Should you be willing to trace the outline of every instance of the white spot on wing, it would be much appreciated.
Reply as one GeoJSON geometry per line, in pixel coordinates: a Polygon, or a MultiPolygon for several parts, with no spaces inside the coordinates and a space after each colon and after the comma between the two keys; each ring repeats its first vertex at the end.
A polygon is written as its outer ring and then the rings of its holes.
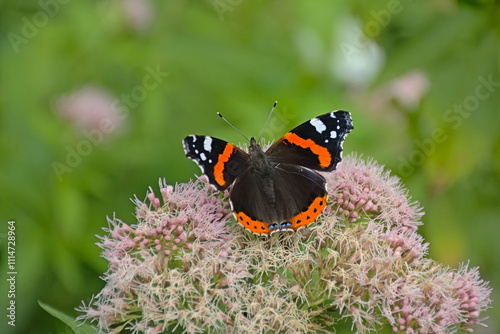
{"type": "Polygon", "coordinates": [[[207,159],[205,154],[202,152],[200,155],[201,160],[204,161],[207,159]]]}
{"type": "Polygon", "coordinates": [[[317,118],[314,118],[310,120],[310,124],[314,126],[317,132],[321,134],[325,129],[326,131],[326,126],[322,121],[317,118]]]}
{"type": "Polygon", "coordinates": [[[202,165],[196,160],[192,160],[194,161],[195,161],[195,162],[201,170],[204,175],[205,176],[206,176],[205,174],[205,170],[203,166],[204,165],[202,165]]]}
{"type": "Polygon", "coordinates": [[[335,131],[331,131],[330,134],[330,138],[334,139],[335,138],[337,137],[337,132],[335,131]]]}
{"type": "Polygon", "coordinates": [[[211,152],[212,146],[212,141],[213,141],[211,137],[207,136],[206,136],[204,140],[203,146],[205,150],[205,151],[210,152],[211,152]]]}

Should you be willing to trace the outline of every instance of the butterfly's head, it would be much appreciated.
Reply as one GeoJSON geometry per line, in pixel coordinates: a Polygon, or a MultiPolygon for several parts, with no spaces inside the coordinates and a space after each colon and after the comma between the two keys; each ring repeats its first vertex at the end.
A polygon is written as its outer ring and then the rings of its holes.
{"type": "Polygon", "coordinates": [[[271,164],[266,154],[261,147],[257,142],[253,136],[250,140],[249,152],[252,168],[255,174],[260,176],[262,178],[270,177],[269,176],[272,171],[271,164]]]}
{"type": "Polygon", "coordinates": [[[249,154],[256,153],[264,152],[263,151],[261,147],[257,142],[254,137],[251,137],[250,142],[249,150],[249,154]]]}

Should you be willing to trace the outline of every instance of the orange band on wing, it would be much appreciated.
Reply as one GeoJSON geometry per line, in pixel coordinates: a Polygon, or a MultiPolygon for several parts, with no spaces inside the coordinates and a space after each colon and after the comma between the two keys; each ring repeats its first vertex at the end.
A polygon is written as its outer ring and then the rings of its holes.
{"type": "Polygon", "coordinates": [[[319,162],[321,167],[324,168],[328,167],[331,163],[331,155],[327,149],[315,143],[313,140],[309,139],[306,140],[295,134],[295,133],[290,132],[285,134],[284,138],[292,144],[296,145],[305,149],[310,149],[312,153],[318,156],[319,162]]]}
{"type": "Polygon", "coordinates": [[[324,196],[315,198],[306,210],[293,217],[289,222],[289,225],[283,228],[279,228],[277,224],[272,224],[275,226],[269,229],[269,224],[251,218],[243,212],[234,212],[234,215],[237,221],[245,228],[255,234],[262,235],[269,235],[272,233],[282,230],[292,230],[296,231],[314,222],[325,208],[326,207],[327,195],[325,194],[324,196]]]}
{"type": "Polygon", "coordinates": [[[326,206],[327,194],[322,197],[317,197],[311,204],[306,211],[300,213],[294,217],[290,220],[291,224],[290,229],[297,230],[310,224],[316,220],[316,219],[324,209],[326,206]]]}
{"type": "Polygon", "coordinates": [[[225,165],[225,164],[229,159],[233,153],[234,149],[234,147],[232,144],[228,143],[225,147],[225,148],[222,154],[219,154],[217,163],[214,167],[214,176],[215,180],[220,186],[224,186],[226,182],[224,178],[223,172],[225,165]]]}
{"type": "Polygon", "coordinates": [[[254,220],[244,213],[242,212],[234,212],[234,215],[237,221],[245,228],[255,234],[262,235],[268,235],[272,231],[268,228],[268,224],[255,220],[254,220]]]}

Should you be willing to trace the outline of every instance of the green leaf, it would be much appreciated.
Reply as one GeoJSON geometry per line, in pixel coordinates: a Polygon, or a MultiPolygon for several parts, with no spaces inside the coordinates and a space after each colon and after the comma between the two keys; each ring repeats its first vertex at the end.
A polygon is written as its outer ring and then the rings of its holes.
{"type": "Polygon", "coordinates": [[[79,324],[75,319],[68,315],[38,300],[40,307],[53,316],[58,319],[71,328],[72,331],[76,334],[94,334],[97,332],[96,329],[89,325],[85,324],[79,324]]]}

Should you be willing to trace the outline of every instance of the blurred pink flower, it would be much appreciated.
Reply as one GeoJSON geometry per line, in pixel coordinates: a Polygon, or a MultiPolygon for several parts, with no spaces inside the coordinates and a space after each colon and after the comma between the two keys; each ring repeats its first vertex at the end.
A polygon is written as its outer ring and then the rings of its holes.
{"type": "Polygon", "coordinates": [[[127,25],[131,27],[134,30],[138,31],[142,31],[146,29],[151,25],[153,20],[154,12],[153,6],[150,0],[120,0],[119,3],[123,10],[127,25]]]}
{"type": "Polygon", "coordinates": [[[390,114],[390,118],[394,118],[397,117],[397,111],[402,107],[404,110],[413,111],[417,109],[421,101],[428,92],[430,84],[429,80],[425,74],[417,69],[394,79],[374,91],[369,98],[369,107],[374,110],[383,111],[390,114]]]}
{"type": "Polygon", "coordinates": [[[387,94],[395,99],[407,109],[416,109],[424,95],[427,93],[430,84],[428,78],[422,71],[415,70],[406,74],[391,81],[387,86],[387,94]]]}
{"type": "Polygon", "coordinates": [[[123,121],[120,115],[120,111],[117,106],[119,100],[115,98],[108,92],[103,89],[94,86],[88,85],[69,94],[64,95],[58,98],[55,105],[55,110],[56,114],[67,120],[80,130],[90,131],[97,130],[104,134],[108,134],[117,131],[122,125],[123,121]]]}

